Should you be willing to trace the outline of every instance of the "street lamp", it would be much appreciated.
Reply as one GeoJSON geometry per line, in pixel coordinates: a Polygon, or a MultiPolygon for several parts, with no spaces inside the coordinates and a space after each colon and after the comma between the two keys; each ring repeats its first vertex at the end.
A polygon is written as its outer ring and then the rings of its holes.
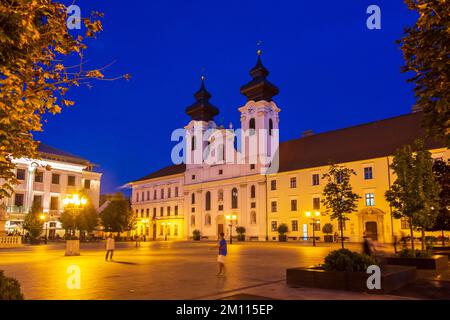
{"type": "Polygon", "coordinates": [[[316,223],[320,223],[320,220],[316,219],[320,216],[320,212],[318,211],[315,212],[313,216],[310,211],[306,211],[308,212],[305,212],[306,217],[311,219],[312,220],[311,224],[313,233],[313,246],[316,246],[315,235],[315,225],[316,223]]]}
{"type": "MultiPolygon", "coordinates": [[[[73,194],[70,196],[71,195],[66,195],[66,196],[63,200],[64,207],[69,206],[71,210],[72,208],[76,214],[80,213],[78,211],[82,209],[87,203],[87,199],[83,196],[80,197],[78,194],[73,194]]],[[[81,238],[81,233],[80,236],[81,238]]]]}
{"type": "Polygon", "coordinates": [[[45,215],[43,214],[42,213],[39,217],[41,221],[43,221],[45,227],[45,231],[44,240],[45,244],[47,244],[47,226],[45,222],[45,215]]]}
{"type": "Polygon", "coordinates": [[[226,220],[227,221],[228,221],[230,229],[230,244],[232,244],[232,232],[233,222],[237,221],[237,217],[234,213],[233,215],[227,215],[225,216],[226,220]]]}

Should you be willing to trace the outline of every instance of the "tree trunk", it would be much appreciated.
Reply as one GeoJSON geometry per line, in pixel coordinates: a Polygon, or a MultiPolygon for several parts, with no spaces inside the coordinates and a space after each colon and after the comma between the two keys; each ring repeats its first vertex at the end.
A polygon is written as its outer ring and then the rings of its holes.
{"type": "Polygon", "coordinates": [[[410,233],[411,248],[414,252],[415,249],[414,244],[414,240],[413,227],[411,221],[411,219],[409,219],[410,233]]]}
{"type": "Polygon", "coordinates": [[[444,231],[445,230],[441,230],[442,234],[442,245],[444,248],[445,244],[444,231]]]}
{"type": "Polygon", "coordinates": [[[341,240],[341,246],[343,250],[344,248],[344,242],[343,227],[343,222],[341,219],[340,224],[341,240]]]}
{"type": "Polygon", "coordinates": [[[421,231],[422,236],[421,243],[421,247],[422,251],[425,251],[425,231],[423,228],[421,231]]]}

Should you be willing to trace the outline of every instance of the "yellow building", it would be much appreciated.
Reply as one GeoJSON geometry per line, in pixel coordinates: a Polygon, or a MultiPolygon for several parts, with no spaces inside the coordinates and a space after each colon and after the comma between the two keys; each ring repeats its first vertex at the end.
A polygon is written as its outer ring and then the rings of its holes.
{"type": "MultiPolygon", "coordinates": [[[[401,236],[403,232],[408,233],[407,221],[393,219],[390,207],[383,196],[395,180],[390,165],[394,151],[404,145],[424,136],[421,124],[422,113],[413,113],[351,127],[318,134],[308,131],[299,138],[280,143],[275,150],[270,143],[278,133],[280,109],[273,100],[279,89],[267,80],[268,72],[258,55],[257,65],[250,71],[253,80],[241,87],[241,92],[247,99],[245,105],[239,108],[242,129],[249,134],[241,137],[245,150],[257,145],[257,155],[264,153],[279,156],[279,166],[275,172],[269,174],[262,163],[243,162],[233,163],[228,161],[230,155],[233,160],[238,152],[234,147],[234,139],[228,140],[225,129],[216,125],[214,118],[220,111],[209,102],[211,95],[206,89],[203,78],[200,90],[194,94],[196,101],[185,110],[192,120],[185,126],[185,164],[171,165],[130,183],[132,190],[132,206],[138,219],[138,232],[153,239],[191,239],[194,231],[199,231],[203,239],[217,239],[221,232],[229,236],[236,226],[246,227],[246,240],[275,241],[279,239],[277,229],[282,223],[288,226],[288,239],[292,241],[310,240],[313,235],[323,240],[322,228],[325,223],[333,224],[333,233],[338,231],[338,224],[327,217],[321,203],[324,182],[321,178],[327,171],[330,162],[344,165],[358,174],[350,179],[354,191],[361,196],[356,213],[351,213],[344,227],[344,237],[353,242],[360,242],[365,232],[382,242],[391,242],[394,236],[401,236]],[[203,137],[212,129],[224,138],[215,152],[213,147],[215,140],[203,137]],[[214,164],[202,158],[204,154],[212,155],[217,151],[214,164]],[[199,153],[201,162],[196,161],[199,153]]],[[[449,151],[435,142],[426,140],[425,145],[435,158],[449,159],[449,151]]]]}

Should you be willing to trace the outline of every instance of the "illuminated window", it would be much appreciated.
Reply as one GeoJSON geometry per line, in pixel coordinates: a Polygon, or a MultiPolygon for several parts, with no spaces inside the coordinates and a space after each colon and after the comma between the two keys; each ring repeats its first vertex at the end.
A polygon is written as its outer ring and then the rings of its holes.
{"type": "Polygon", "coordinates": [[[271,204],[271,212],[277,212],[277,201],[272,201],[271,204]]]}
{"type": "Polygon", "coordinates": [[[296,220],[292,220],[291,223],[291,227],[292,231],[298,231],[298,221],[296,220]]]}
{"type": "Polygon", "coordinates": [[[365,196],[365,202],[366,206],[374,206],[374,193],[366,193],[365,196]]]}
{"type": "Polygon", "coordinates": [[[256,188],[253,184],[251,187],[251,198],[255,198],[256,196],[256,188]]]}
{"type": "Polygon", "coordinates": [[[278,227],[277,226],[277,221],[271,221],[271,231],[273,232],[277,231],[278,227]]]}
{"type": "Polygon", "coordinates": [[[223,201],[223,190],[219,190],[218,193],[218,201],[223,201]]]}
{"type": "Polygon", "coordinates": [[[238,192],[236,188],[233,188],[231,192],[232,202],[232,209],[237,209],[238,207],[238,192]]]}
{"type": "Polygon", "coordinates": [[[408,218],[403,217],[400,219],[401,225],[401,229],[410,229],[409,222],[408,218]]]}
{"type": "Polygon", "coordinates": [[[59,198],[54,196],[50,198],[50,210],[58,210],[59,208],[59,198]]]}
{"type": "Polygon", "coordinates": [[[296,188],[297,186],[297,182],[296,177],[291,177],[290,180],[290,188],[296,188]]]}
{"type": "Polygon", "coordinates": [[[271,190],[276,190],[277,188],[277,181],[275,180],[271,180],[271,190]]]}
{"type": "Polygon", "coordinates": [[[195,226],[195,217],[193,214],[191,217],[191,226],[195,226]]]}
{"type": "Polygon", "coordinates": [[[314,199],[313,197],[313,209],[315,210],[319,210],[320,208],[320,199],[319,197],[315,197],[314,199]]]}

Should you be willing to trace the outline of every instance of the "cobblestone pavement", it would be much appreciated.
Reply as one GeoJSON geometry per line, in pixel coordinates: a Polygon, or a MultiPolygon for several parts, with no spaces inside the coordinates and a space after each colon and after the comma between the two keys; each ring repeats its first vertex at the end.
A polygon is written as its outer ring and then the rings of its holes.
{"type": "MultiPolygon", "coordinates": [[[[322,262],[325,255],[339,246],[321,244],[318,248],[296,243],[235,243],[229,246],[229,254],[226,259],[227,277],[216,277],[217,269],[215,243],[203,242],[148,242],[137,248],[133,243],[117,243],[113,262],[104,262],[104,243],[82,244],[80,257],[64,257],[64,244],[53,244],[13,249],[0,249],[0,270],[4,270],[6,275],[15,277],[20,281],[26,299],[212,299],[232,293],[247,291],[255,293],[264,289],[267,294],[273,293],[276,298],[303,299],[331,299],[338,294],[323,290],[290,290],[284,284],[286,268],[312,265],[322,262]],[[81,273],[81,289],[68,289],[67,282],[69,275],[66,270],[72,265],[79,266],[81,273]]],[[[363,294],[339,292],[338,297],[342,299],[366,299],[371,297],[363,294]]],[[[348,244],[351,249],[358,250],[361,246],[348,244]]]]}

